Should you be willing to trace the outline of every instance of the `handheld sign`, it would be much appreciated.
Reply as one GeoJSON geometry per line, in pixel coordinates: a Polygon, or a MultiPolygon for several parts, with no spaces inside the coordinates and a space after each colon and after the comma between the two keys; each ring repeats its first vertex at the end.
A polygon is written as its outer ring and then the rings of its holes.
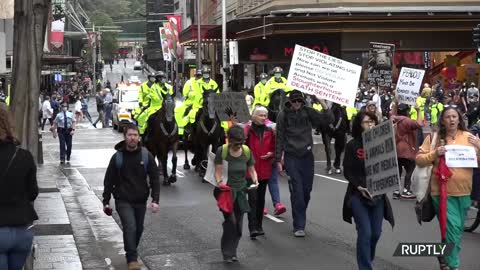
{"type": "Polygon", "coordinates": [[[416,100],[418,96],[425,72],[424,70],[415,69],[403,67],[401,70],[399,78],[397,83],[396,90],[398,97],[399,104],[403,103],[409,105],[416,106],[416,100]]]}
{"type": "Polygon", "coordinates": [[[393,62],[394,64],[393,57],[395,48],[395,44],[388,44],[376,42],[371,42],[370,46],[368,64],[368,83],[372,86],[387,87],[391,86],[393,77],[392,74],[393,62]]]}
{"type": "Polygon", "coordinates": [[[241,92],[223,92],[214,97],[215,110],[217,113],[220,121],[228,121],[231,119],[230,116],[236,116],[240,122],[245,122],[249,121],[251,117],[246,103],[245,94],[241,92]]]}
{"type": "Polygon", "coordinates": [[[361,72],[361,66],[356,65],[348,62],[319,52],[296,44],[287,80],[287,86],[297,89],[307,94],[314,95],[321,99],[325,99],[339,104],[353,107],[354,105],[356,94],[361,72]]]}
{"type": "MultiPolygon", "coordinates": [[[[218,186],[218,185],[215,178],[215,161],[214,163],[215,157],[215,153],[212,153],[212,148],[211,144],[208,148],[208,157],[206,173],[203,179],[214,186],[218,186]]],[[[224,182],[227,183],[228,181],[228,162],[224,160],[223,161],[223,174],[222,174],[224,182]]]]}
{"type": "Polygon", "coordinates": [[[365,161],[366,183],[368,191],[374,196],[384,194],[398,189],[399,185],[399,173],[398,169],[396,148],[393,125],[392,121],[384,121],[370,130],[365,131],[362,135],[364,149],[365,151],[365,161]]]}
{"type": "Polygon", "coordinates": [[[445,145],[446,150],[445,157],[447,166],[453,168],[476,168],[478,167],[476,151],[475,151],[474,147],[470,146],[456,145],[445,145]]]}

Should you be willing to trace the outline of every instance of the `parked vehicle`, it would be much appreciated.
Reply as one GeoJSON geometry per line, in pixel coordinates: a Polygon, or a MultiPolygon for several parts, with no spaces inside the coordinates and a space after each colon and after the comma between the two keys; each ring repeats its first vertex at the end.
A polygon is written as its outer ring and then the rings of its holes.
{"type": "Polygon", "coordinates": [[[133,123],[132,112],[134,109],[138,107],[138,94],[140,87],[140,83],[130,83],[126,84],[119,84],[114,94],[112,113],[113,128],[121,132],[126,125],[133,123]]]}

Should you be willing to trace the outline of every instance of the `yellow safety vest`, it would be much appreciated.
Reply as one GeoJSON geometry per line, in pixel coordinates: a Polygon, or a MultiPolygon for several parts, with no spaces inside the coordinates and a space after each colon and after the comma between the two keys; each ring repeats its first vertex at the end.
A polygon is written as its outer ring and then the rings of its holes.
{"type": "Polygon", "coordinates": [[[265,83],[265,85],[261,82],[259,82],[254,88],[254,102],[252,106],[253,108],[257,105],[261,105],[266,107],[268,106],[270,102],[270,97],[265,83]]]}
{"type": "Polygon", "coordinates": [[[438,122],[438,118],[440,114],[443,110],[443,104],[441,103],[437,103],[435,104],[431,104],[430,107],[430,113],[431,117],[430,121],[432,125],[436,124],[438,122]]]}
{"type": "Polygon", "coordinates": [[[286,86],[287,80],[284,76],[280,78],[281,82],[277,82],[275,79],[275,77],[273,77],[267,82],[266,86],[267,92],[269,95],[278,89],[284,89],[285,93],[287,93],[287,94],[292,91],[293,91],[293,88],[289,87],[286,86]]]}
{"type": "MultiPolygon", "coordinates": [[[[423,119],[425,119],[424,116],[425,106],[426,102],[426,98],[424,98],[420,96],[418,96],[416,102],[418,107],[419,107],[421,115],[422,115],[423,119]]],[[[410,116],[411,119],[413,120],[417,120],[417,113],[414,107],[411,107],[410,116]]]]}

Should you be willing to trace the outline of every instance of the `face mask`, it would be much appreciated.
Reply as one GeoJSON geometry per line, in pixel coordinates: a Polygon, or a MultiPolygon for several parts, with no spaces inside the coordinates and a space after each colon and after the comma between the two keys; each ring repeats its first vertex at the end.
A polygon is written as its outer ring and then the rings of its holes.
{"type": "Polygon", "coordinates": [[[162,81],[160,82],[164,84],[168,81],[164,78],[159,81],[162,81]]]}
{"type": "Polygon", "coordinates": [[[154,81],[155,83],[155,78],[149,78],[149,81],[153,83],[154,81]]]}
{"type": "Polygon", "coordinates": [[[281,74],[279,73],[275,73],[275,77],[276,79],[280,79],[281,78],[281,74]]]}
{"type": "Polygon", "coordinates": [[[262,83],[265,84],[267,83],[267,80],[261,80],[262,83]]]}
{"type": "Polygon", "coordinates": [[[208,74],[203,74],[203,78],[205,79],[209,79],[210,77],[210,75],[208,74]]]}
{"type": "Polygon", "coordinates": [[[68,108],[66,107],[62,107],[63,112],[64,111],[67,111],[68,108]]]}

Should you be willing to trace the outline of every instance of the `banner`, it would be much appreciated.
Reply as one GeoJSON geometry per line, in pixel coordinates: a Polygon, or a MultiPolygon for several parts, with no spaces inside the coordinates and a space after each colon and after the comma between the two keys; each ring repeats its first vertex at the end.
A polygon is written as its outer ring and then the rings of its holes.
{"type": "Polygon", "coordinates": [[[369,130],[365,131],[362,135],[365,157],[366,187],[372,196],[384,194],[397,190],[399,186],[399,173],[397,161],[397,156],[393,125],[392,121],[385,121],[369,130]]]}
{"type": "Polygon", "coordinates": [[[398,95],[398,102],[400,103],[407,104],[412,106],[416,106],[416,100],[419,94],[419,93],[425,72],[424,70],[413,69],[411,68],[402,67],[398,81],[396,87],[396,91],[398,95]]]}
{"type": "Polygon", "coordinates": [[[453,168],[478,168],[477,157],[476,152],[474,147],[470,146],[456,145],[446,145],[445,147],[447,151],[445,152],[446,164],[447,166],[453,168]]]}
{"type": "Polygon", "coordinates": [[[61,48],[63,45],[64,40],[64,36],[65,18],[61,18],[61,19],[56,21],[52,21],[51,25],[50,44],[55,48],[61,48]]]}
{"type": "Polygon", "coordinates": [[[167,15],[167,18],[169,22],[170,29],[173,34],[172,35],[172,43],[173,47],[172,49],[174,56],[178,59],[182,59],[183,57],[183,48],[180,43],[179,34],[182,31],[181,16],[177,15],[167,15]]]}
{"type": "Polygon", "coordinates": [[[350,106],[354,106],[356,94],[362,67],[351,63],[308,48],[296,44],[287,80],[287,86],[297,89],[305,93],[316,96],[321,99],[325,99],[343,105],[350,106]]]}
{"type": "Polygon", "coordinates": [[[370,44],[368,68],[368,80],[370,86],[389,87],[392,85],[393,76],[392,75],[393,61],[393,57],[395,48],[395,44],[388,44],[372,42],[370,44]]]}
{"type": "Polygon", "coordinates": [[[159,30],[161,42],[163,57],[164,61],[171,61],[171,52],[169,48],[169,46],[166,35],[166,28],[164,27],[159,27],[159,30]]]}
{"type": "Polygon", "coordinates": [[[245,94],[241,92],[223,92],[214,96],[215,110],[221,122],[222,121],[230,121],[230,115],[232,114],[236,116],[240,122],[245,122],[249,121],[251,117],[246,103],[245,94]]]}

